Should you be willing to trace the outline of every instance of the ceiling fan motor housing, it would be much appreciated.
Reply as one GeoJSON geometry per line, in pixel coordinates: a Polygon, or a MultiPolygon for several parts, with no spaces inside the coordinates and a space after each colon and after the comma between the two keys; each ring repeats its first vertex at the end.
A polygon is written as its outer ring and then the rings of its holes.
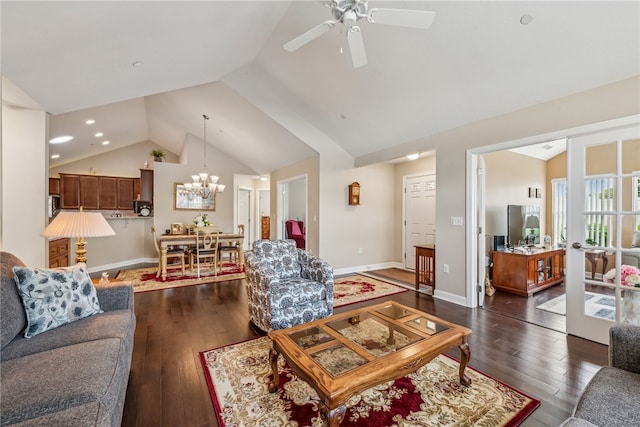
{"type": "Polygon", "coordinates": [[[334,1],[331,5],[331,12],[335,20],[344,23],[344,19],[350,20],[355,13],[355,19],[353,23],[361,18],[366,17],[368,10],[368,5],[366,1],[352,0],[344,0],[340,1],[334,1]]]}

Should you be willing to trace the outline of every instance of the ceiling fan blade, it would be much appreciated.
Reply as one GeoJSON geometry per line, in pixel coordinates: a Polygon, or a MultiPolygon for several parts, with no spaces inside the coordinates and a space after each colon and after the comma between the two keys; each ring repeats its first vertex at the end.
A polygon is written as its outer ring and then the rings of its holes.
{"type": "Polygon", "coordinates": [[[290,52],[294,51],[318,37],[334,27],[336,22],[330,20],[322,23],[316,26],[304,33],[283,45],[284,49],[290,52]]]}
{"type": "Polygon", "coordinates": [[[347,34],[347,38],[352,59],[354,68],[358,68],[364,66],[367,62],[367,58],[362,35],[360,28],[357,26],[353,26],[349,28],[347,34]]]}
{"type": "Polygon", "coordinates": [[[379,24],[399,26],[423,29],[428,29],[431,25],[435,16],[435,12],[429,11],[409,10],[378,8],[374,8],[369,11],[367,18],[368,21],[375,24],[379,24]]]}

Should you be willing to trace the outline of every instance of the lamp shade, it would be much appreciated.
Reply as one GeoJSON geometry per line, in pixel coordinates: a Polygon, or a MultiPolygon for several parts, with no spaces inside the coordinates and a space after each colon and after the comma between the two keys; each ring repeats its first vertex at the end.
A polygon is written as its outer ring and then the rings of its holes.
{"type": "Polygon", "coordinates": [[[539,228],[540,226],[539,218],[537,216],[533,215],[529,215],[526,219],[525,226],[525,228],[539,228]]]}
{"type": "Polygon", "coordinates": [[[41,236],[50,238],[55,237],[94,237],[111,236],[116,234],[112,228],[101,213],[95,212],[87,212],[80,210],[81,211],[64,212],[60,212],[41,234],[41,236]]]}

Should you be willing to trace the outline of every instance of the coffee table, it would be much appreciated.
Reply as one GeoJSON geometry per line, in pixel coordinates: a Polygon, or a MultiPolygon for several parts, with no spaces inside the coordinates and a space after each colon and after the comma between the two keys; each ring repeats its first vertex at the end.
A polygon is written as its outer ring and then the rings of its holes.
{"type": "Polygon", "coordinates": [[[274,393],[279,387],[278,356],[282,355],[296,374],[314,388],[320,397],[322,413],[330,427],[337,426],[342,422],[346,412],[346,403],[350,397],[378,384],[398,378],[415,371],[440,354],[454,347],[459,347],[461,353],[459,375],[461,384],[468,386],[472,381],[464,373],[470,357],[470,349],[466,339],[472,332],[468,328],[451,323],[434,316],[392,301],[382,303],[345,312],[293,327],[269,332],[268,336],[273,341],[269,356],[273,378],[268,390],[274,393]]]}

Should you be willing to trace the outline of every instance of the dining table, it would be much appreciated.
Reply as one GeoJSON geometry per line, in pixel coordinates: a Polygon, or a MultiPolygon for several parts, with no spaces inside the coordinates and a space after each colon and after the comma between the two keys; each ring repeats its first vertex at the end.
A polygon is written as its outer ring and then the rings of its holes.
{"type": "MultiPolygon", "coordinates": [[[[157,237],[160,248],[160,261],[161,277],[163,281],[166,280],[167,274],[167,250],[168,246],[183,245],[185,246],[197,244],[197,234],[164,234],[157,237]]],[[[220,232],[218,237],[219,241],[219,244],[226,244],[237,243],[239,247],[239,253],[238,262],[241,267],[244,263],[243,244],[244,238],[244,234],[220,232]]]]}

